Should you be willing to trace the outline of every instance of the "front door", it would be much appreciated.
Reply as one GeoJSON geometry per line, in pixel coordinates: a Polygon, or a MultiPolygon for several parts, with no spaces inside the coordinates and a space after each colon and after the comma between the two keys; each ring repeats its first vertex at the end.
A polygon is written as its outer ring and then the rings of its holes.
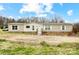
{"type": "Polygon", "coordinates": [[[42,35],[42,28],[38,27],[40,28],[37,28],[37,35],[42,35]]]}

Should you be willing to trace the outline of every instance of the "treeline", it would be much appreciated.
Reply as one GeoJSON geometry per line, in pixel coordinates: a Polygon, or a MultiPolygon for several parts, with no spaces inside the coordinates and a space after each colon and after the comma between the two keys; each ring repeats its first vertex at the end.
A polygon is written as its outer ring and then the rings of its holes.
{"type": "Polygon", "coordinates": [[[74,33],[78,33],[79,35],[79,23],[75,23],[73,27],[73,31],[74,33]]]}
{"type": "Polygon", "coordinates": [[[7,26],[9,24],[7,23],[14,22],[15,22],[15,19],[11,18],[4,17],[0,16],[0,27],[2,30],[3,26],[7,26]]]}
{"type": "Polygon", "coordinates": [[[50,19],[42,17],[29,17],[17,19],[4,17],[2,16],[0,16],[0,28],[3,28],[3,26],[7,26],[8,23],[30,23],[34,22],[39,23],[64,23],[64,20],[63,19],[59,17],[55,17],[50,19]]]}
{"type": "MultiPolygon", "coordinates": [[[[39,23],[65,23],[65,20],[64,22],[63,18],[56,16],[50,19],[42,17],[29,17],[17,19],[17,20],[13,18],[9,18],[1,16],[0,17],[0,28],[3,29],[5,25],[5,28],[8,27],[8,23],[30,23],[34,22],[39,23]]],[[[73,27],[73,31],[74,33],[78,33],[79,31],[79,23],[74,23],[73,27]]]]}

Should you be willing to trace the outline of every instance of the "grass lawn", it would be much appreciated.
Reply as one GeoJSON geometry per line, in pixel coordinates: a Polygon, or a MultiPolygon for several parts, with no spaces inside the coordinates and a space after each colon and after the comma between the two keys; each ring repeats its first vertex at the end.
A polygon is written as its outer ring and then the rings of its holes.
{"type": "Polygon", "coordinates": [[[6,54],[11,55],[64,55],[62,54],[67,55],[78,55],[79,53],[79,43],[64,43],[56,45],[50,45],[45,42],[44,41],[37,45],[32,44],[28,44],[21,42],[13,42],[2,39],[0,39],[0,54],[3,55],[8,55],[6,54]]]}

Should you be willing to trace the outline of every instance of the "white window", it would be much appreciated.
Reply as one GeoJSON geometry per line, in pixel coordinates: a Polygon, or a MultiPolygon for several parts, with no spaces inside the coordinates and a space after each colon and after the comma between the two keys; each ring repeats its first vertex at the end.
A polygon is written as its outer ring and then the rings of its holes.
{"type": "Polygon", "coordinates": [[[65,30],[65,26],[63,24],[62,26],[62,30],[65,30]]]}
{"type": "Polygon", "coordinates": [[[15,25],[13,25],[12,28],[12,30],[17,30],[17,26],[15,25]]]}
{"type": "Polygon", "coordinates": [[[50,26],[45,26],[45,30],[50,30],[50,26]]]}

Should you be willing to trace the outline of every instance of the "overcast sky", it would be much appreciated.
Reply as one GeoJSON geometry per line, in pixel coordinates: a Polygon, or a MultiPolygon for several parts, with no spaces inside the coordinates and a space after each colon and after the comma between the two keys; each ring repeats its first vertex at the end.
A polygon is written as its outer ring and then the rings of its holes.
{"type": "Polygon", "coordinates": [[[17,19],[23,17],[29,17],[33,16],[44,17],[50,18],[54,16],[55,14],[61,17],[67,22],[79,22],[79,4],[75,3],[25,3],[27,4],[19,3],[0,3],[0,16],[10,17],[13,18],[17,19]]]}

